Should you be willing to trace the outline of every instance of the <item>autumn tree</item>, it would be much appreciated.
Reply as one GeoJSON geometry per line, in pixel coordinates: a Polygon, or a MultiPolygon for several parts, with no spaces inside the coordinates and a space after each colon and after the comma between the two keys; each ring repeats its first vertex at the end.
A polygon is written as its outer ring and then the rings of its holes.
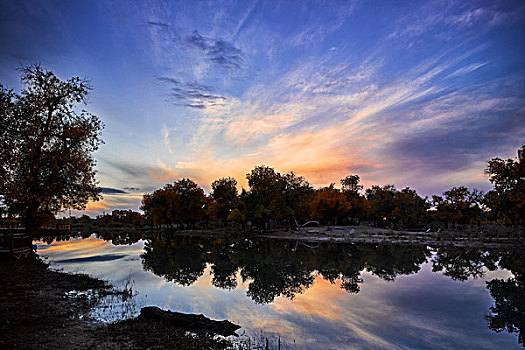
{"type": "Polygon", "coordinates": [[[205,214],[205,210],[204,210],[206,198],[203,189],[198,186],[195,182],[187,178],[185,178],[178,181],[174,182],[170,189],[174,191],[175,205],[175,212],[181,224],[185,224],[188,226],[194,227],[196,222],[204,219],[205,214]]]}
{"type": "Polygon", "coordinates": [[[425,220],[427,212],[430,206],[426,198],[423,198],[418,195],[416,191],[406,187],[400,191],[396,191],[394,195],[394,207],[392,213],[394,220],[397,222],[401,221],[404,226],[409,227],[417,223],[425,220]]]}
{"type": "Polygon", "coordinates": [[[348,211],[351,209],[351,205],[344,194],[340,190],[335,188],[333,183],[329,185],[329,186],[315,190],[315,191],[309,203],[311,219],[315,219],[328,224],[339,224],[348,215],[348,211]]]}
{"type": "Polygon", "coordinates": [[[435,214],[439,220],[456,225],[459,224],[468,224],[481,221],[482,212],[481,205],[483,198],[483,193],[477,189],[470,190],[464,186],[455,187],[443,193],[443,197],[434,195],[432,201],[433,205],[436,210],[435,214]]]}
{"type": "Polygon", "coordinates": [[[83,110],[78,112],[78,104],[86,104],[89,92],[92,88],[88,80],[75,77],[64,81],[55,76],[53,72],[45,70],[38,65],[21,68],[21,80],[25,87],[19,94],[0,85],[0,201],[5,210],[11,215],[21,218],[28,232],[32,234],[38,231],[39,227],[52,219],[60,211],[67,208],[84,209],[89,201],[101,199],[95,176],[95,161],[92,155],[102,142],[100,138],[103,125],[97,117],[83,110]]]}
{"type": "Polygon", "coordinates": [[[497,218],[501,218],[506,222],[513,224],[518,224],[523,222],[525,217],[525,143],[518,151],[518,160],[510,158],[506,160],[498,158],[494,158],[489,161],[484,173],[488,176],[490,182],[494,185],[494,189],[488,192],[485,198],[485,203],[495,214],[497,218]]]}
{"type": "Polygon", "coordinates": [[[155,191],[151,194],[144,194],[141,207],[148,219],[152,220],[153,224],[157,226],[164,224],[170,228],[173,224],[177,224],[180,228],[189,227],[194,227],[196,222],[204,219],[205,215],[205,211],[206,197],[203,190],[195,182],[190,179],[184,178],[155,191]]]}
{"type": "Polygon", "coordinates": [[[173,205],[174,203],[172,195],[167,187],[156,190],[152,193],[147,193],[143,195],[142,203],[140,209],[144,211],[145,217],[154,225],[158,227],[164,224],[170,228],[175,221],[173,205]]]}

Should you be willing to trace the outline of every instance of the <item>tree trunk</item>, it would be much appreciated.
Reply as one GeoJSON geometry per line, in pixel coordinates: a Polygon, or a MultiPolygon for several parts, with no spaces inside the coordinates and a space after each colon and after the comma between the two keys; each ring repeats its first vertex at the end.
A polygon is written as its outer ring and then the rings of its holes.
{"type": "Polygon", "coordinates": [[[38,203],[30,203],[27,208],[25,212],[24,223],[25,229],[27,234],[31,236],[35,236],[39,231],[40,227],[40,221],[38,217],[38,203]]]}

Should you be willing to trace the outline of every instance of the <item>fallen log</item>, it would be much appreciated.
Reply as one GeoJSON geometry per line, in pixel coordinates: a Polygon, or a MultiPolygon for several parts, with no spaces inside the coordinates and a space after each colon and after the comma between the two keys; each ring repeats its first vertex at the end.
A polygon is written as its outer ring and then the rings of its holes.
{"type": "Polygon", "coordinates": [[[196,333],[212,333],[224,336],[239,336],[234,332],[241,327],[238,325],[234,324],[227,320],[219,321],[212,320],[201,314],[188,314],[163,310],[154,306],[142,307],[139,318],[146,320],[170,323],[173,327],[181,328],[196,333]]]}

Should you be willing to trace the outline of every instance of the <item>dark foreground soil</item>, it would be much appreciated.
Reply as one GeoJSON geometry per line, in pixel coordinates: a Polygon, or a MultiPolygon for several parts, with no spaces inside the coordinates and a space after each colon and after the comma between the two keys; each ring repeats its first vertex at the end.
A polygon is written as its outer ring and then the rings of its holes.
{"type": "Polygon", "coordinates": [[[182,329],[174,328],[170,325],[138,318],[107,325],[91,322],[85,318],[96,299],[87,295],[110,293],[118,293],[103,281],[84,275],[72,275],[50,270],[45,263],[35,258],[27,258],[22,260],[6,259],[0,260],[0,349],[180,349],[225,349],[231,346],[230,341],[205,334],[191,334],[182,329]],[[89,291],[89,293],[68,293],[72,291],[89,291]]]}

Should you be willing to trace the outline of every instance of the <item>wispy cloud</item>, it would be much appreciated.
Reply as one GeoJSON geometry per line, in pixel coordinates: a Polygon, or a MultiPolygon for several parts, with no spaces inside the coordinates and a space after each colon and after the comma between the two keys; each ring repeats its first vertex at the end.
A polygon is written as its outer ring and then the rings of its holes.
{"type": "Polygon", "coordinates": [[[455,77],[467,74],[479,69],[485,66],[491,62],[479,62],[481,63],[476,63],[466,66],[460,68],[455,71],[447,76],[448,77],[455,77]]]}
{"type": "Polygon", "coordinates": [[[147,22],[142,25],[145,26],[158,27],[165,28],[169,28],[170,26],[171,25],[158,21],[147,21],[147,22]]]}
{"type": "Polygon", "coordinates": [[[224,40],[201,36],[198,31],[194,31],[193,33],[185,37],[185,39],[181,42],[187,47],[191,49],[196,49],[202,52],[209,61],[210,62],[218,67],[225,69],[240,69],[244,61],[244,60],[242,51],[231,43],[224,40]]]}
{"type": "Polygon", "coordinates": [[[494,3],[488,6],[477,1],[465,2],[460,4],[452,2],[429,1],[416,12],[408,14],[400,19],[398,21],[396,28],[388,37],[392,39],[398,38],[411,39],[425,35],[435,38],[444,39],[448,41],[453,40],[461,29],[461,34],[466,39],[473,35],[476,36],[488,31],[496,26],[507,25],[511,24],[523,18],[525,10],[525,5],[518,9],[509,10],[503,3],[494,3]],[[472,33],[467,31],[472,29],[472,33]]]}
{"type": "MultiPolygon", "coordinates": [[[[372,6],[358,1],[326,3],[318,2],[200,2],[191,6],[178,2],[149,1],[147,6],[121,3],[117,0],[97,7],[103,15],[96,23],[101,35],[83,45],[76,43],[60,53],[69,58],[56,67],[85,62],[71,53],[80,52],[88,59],[104,55],[113,65],[94,70],[90,64],[70,71],[83,73],[85,67],[96,83],[95,108],[107,122],[107,145],[99,151],[99,179],[103,187],[123,189],[127,187],[150,191],[181,177],[190,177],[206,188],[217,177],[233,175],[245,186],[245,174],[255,165],[268,164],[283,172],[295,170],[317,186],[329,184],[350,173],[359,173],[365,185],[391,183],[413,186],[424,194],[439,193],[449,186],[461,183],[478,187],[488,183],[482,176],[483,161],[493,156],[512,156],[525,138],[525,109],[522,91],[524,75],[519,27],[523,25],[525,7],[520,2],[453,2],[433,1],[399,4],[385,2],[372,6]],[[119,78],[107,79],[108,71],[119,73],[119,78]],[[103,47],[104,51],[88,52],[87,48],[103,47]],[[120,97],[109,103],[105,97],[114,95],[120,97]],[[122,13],[129,14],[124,24],[120,20],[122,13]]],[[[32,46],[37,21],[19,24],[13,20],[6,27],[17,25],[4,36],[9,43],[5,49],[31,58],[37,53],[45,59],[57,48],[47,45],[40,51],[32,46]],[[16,36],[21,32],[31,33],[25,41],[16,36]]],[[[77,27],[66,20],[57,21],[64,9],[53,7],[53,11],[29,13],[31,17],[45,16],[46,37],[62,36],[77,27]]],[[[19,19],[28,12],[12,6],[3,11],[19,19]]],[[[83,31],[81,38],[93,38],[83,31]]]]}
{"type": "Polygon", "coordinates": [[[212,87],[204,85],[196,81],[189,83],[184,83],[176,79],[167,77],[160,77],[156,79],[170,87],[166,95],[172,100],[175,105],[178,105],[192,108],[203,109],[209,107],[224,105],[224,102],[227,98],[218,94],[213,93],[212,87]]]}

